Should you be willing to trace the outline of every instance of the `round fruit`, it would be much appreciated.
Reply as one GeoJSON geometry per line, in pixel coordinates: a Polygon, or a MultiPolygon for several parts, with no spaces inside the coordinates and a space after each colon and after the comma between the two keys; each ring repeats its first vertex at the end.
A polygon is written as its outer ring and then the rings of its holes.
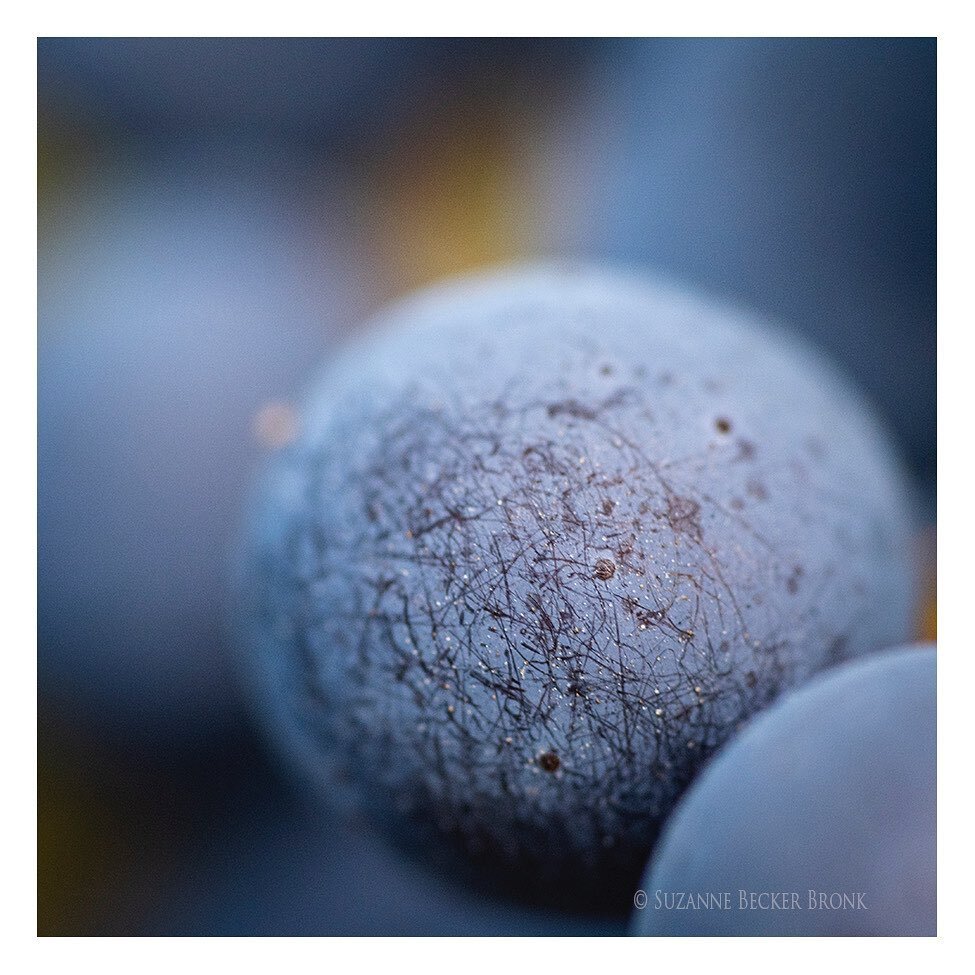
{"type": "Polygon", "coordinates": [[[782,700],[752,723],[718,755],[690,789],[667,826],[644,879],[645,906],[634,918],[634,932],[649,935],[933,936],[936,932],[936,701],[934,649],[912,647],[845,665],[782,700]]]}
{"type": "Polygon", "coordinates": [[[244,590],[251,663],[268,721],[333,789],[344,782],[386,828],[430,850],[452,845],[536,894],[611,903],[613,892],[633,896],[633,856],[648,854],[660,824],[704,760],[750,715],[827,665],[905,638],[911,609],[906,508],[896,466],[863,403],[812,353],[745,317],[673,290],[616,275],[579,270],[531,270],[453,284],[401,304],[366,342],[352,348],[326,372],[303,412],[303,435],[268,476],[251,521],[244,590]]]}
{"type": "Polygon", "coordinates": [[[188,165],[110,178],[63,205],[57,235],[44,238],[39,256],[38,552],[39,680],[41,694],[63,718],[115,734],[121,743],[200,743],[202,730],[224,725],[234,706],[232,671],[224,666],[225,551],[250,477],[265,453],[293,432],[288,403],[308,364],[327,349],[331,316],[344,313],[357,292],[337,246],[296,215],[298,205],[265,176],[259,181],[187,175],[188,165]]]}

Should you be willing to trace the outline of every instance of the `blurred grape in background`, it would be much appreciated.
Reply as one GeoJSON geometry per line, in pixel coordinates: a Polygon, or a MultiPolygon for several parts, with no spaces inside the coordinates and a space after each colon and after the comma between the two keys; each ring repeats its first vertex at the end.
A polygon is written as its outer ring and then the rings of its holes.
{"type": "Polygon", "coordinates": [[[834,355],[894,424],[923,495],[934,498],[934,41],[617,41],[530,39],[56,39],[38,44],[38,424],[39,931],[44,934],[221,933],[595,933],[594,923],[482,900],[398,859],[357,823],[330,823],[296,797],[254,734],[235,688],[224,616],[226,560],[255,465],[295,435],[292,400],[338,344],[383,301],[445,276],[499,263],[563,254],[659,269],[794,324],[834,355]]]}
{"type": "Polygon", "coordinates": [[[143,172],[105,175],[62,219],[56,241],[40,255],[39,448],[41,689],[78,723],[106,725],[133,746],[168,749],[227,724],[233,683],[222,661],[220,628],[227,541],[259,453],[293,436],[289,403],[309,364],[324,356],[328,340],[360,314],[363,296],[334,205],[310,214],[279,176],[253,160],[253,173],[235,167],[231,177],[195,171],[193,158],[143,172]]]}

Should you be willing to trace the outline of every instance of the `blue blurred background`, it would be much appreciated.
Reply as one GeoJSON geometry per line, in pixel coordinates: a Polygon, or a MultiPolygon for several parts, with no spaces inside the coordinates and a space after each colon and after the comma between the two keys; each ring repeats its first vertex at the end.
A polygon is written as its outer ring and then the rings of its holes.
{"type": "Polygon", "coordinates": [[[876,405],[900,446],[918,498],[919,636],[934,637],[933,571],[935,439],[935,41],[925,40],[62,39],[38,42],[38,488],[39,930],[42,934],[439,934],[621,933],[625,920],[568,917],[490,900],[401,859],[357,823],[326,816],[285,778],[252,729],[236,687],[225,617],[227,564],[249,479],[263,459],[295,435],[295,395],[317,368],[380,304],[444,276],[502,262],[568,256],[660,271],[794,327],[831,354],[876,405]]]}

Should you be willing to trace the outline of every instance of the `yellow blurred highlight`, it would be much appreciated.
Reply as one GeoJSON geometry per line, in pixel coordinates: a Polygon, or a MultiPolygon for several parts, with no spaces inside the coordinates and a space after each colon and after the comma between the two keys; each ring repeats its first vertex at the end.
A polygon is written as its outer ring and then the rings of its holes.
{"type": "Polygon", "coordinates": [[[932,592],[928,598],[924,602],[919,623],[919,639],[926,641],[936,641],[937,637],[937,603],[936,594],[932,592]]]}
{"type": "Polygon", "coordinates": [[[393,295],[408,292],[442,278],[522,258],[532,237],[534,211],[527,181],[519,176],[518,145],[526,140],[532,119],[508,105],[477,101],[452,108],[449,119],[431,119],[409,130],[409,138],[395,148],[368,182],[372,192],[365,206],[380,248],[379,257],[393,295]]]}
{"type": "Polygon", "coordinates": [[[915,622],[915,636],[918,641],[936,641],[937,635],[937,537],[936,526],[930,525],[920,533],[917,542],[917,547],[920,569],[920,584],[917,616],[915,622]]]}

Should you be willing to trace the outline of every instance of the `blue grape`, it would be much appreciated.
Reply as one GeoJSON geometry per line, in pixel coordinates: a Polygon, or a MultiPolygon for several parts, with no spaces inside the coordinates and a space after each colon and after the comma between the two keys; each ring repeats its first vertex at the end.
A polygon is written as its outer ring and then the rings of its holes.
{"type": "Polygon", "coordinates": [[[302,413],[303,436],[268,473],[251,517],[241,586],[246,656],[265,720],[332,793],[359,803],[403,841],[427,851],[458,850],[535,896],[606,902],[637,880],[631,857],[648,853],[660,824],[704,760],[749,716],[826,665],[905,639],[911,610],[908,517],[897,465],[864,403],[815,355],[747,317],[668,287],[609,273],[568,268],[512,272],[448,285],[402,303],[321,376],[302,413]]]}
{"type": "Polygon", "coordinates": [[[225,665],[225,564],[236,517],[252,473],[268,450],[254,424],[270,426],[270,437],[286,434],[286,408],[260,419],[269,402],[287,403],[309,363],[325,354],[336,323],[359,299],[355,277],[328,231],[298,217],[300,203],[265,174],[261,185],[237,169],[231,182],[215,171],[204,175],[187,164],[106,176],[105,181],[87,186],[59,208],[58,233],[44,235],[39,258],[39,573],[39,679],[41,695],[60,716],[130,744],[200,742],[201,729],[223,727],[234,714],[233,671],[225,665]]]}
{"type": "Polygon", "coordinates": [[[714,759],[687,793],[666,827],[642,884],[648,903],[634,918],[634,933],[648,935],[934,935],[936,931],[936,720],[935,651],[931,646],[900,649],[844,665],[783,699],[755,720],[714,759]],[[717,904],[707,896],[728,892],[728,908],[690,909],[689,904],[717,904]],[[763,891],[782,894],[778,902],[753,898],[763,891]]]}

